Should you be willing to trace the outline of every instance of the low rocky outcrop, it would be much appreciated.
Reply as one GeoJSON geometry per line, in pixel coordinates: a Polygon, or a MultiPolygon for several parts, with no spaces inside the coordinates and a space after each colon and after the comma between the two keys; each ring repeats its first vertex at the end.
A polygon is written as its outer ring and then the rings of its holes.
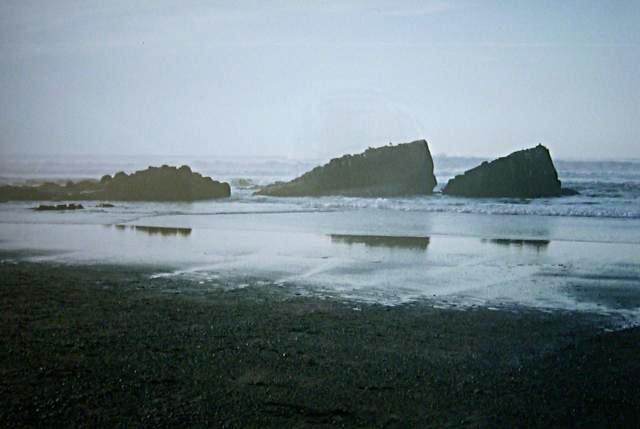
{"type": "Polygon", "coordinates": [[[468,197],[501,197],[524,198],[555,197],[565,195],[575,195],[576,191],[569,189],[563,189],[548,149],[540,144],[536,147],[514,152],[509,155],[490,162],[486,162],[449,180],[442,192],[449,195],[468,197]]]}
{"type": "Polygon", "coordinates": [[[337,195],[377,197],[423,194],[431,194],[437,182],[433,173],[433,163],[427,142],[423,139],[415,142],[367,149],[363,154],[347,155],[333,159],[327,164],[318,167],[289,182],[277,182],[261,189],[255,194],[262,195],[288,197],[337,195]]]}
{"type": "Polygon", "coordinates": [[[188,201],[230,197],[230,184],[215,181],[209,177],[204,177],[200,174],[192,172],[188,165],[177,168],[164,165],[158,168],[154,167],[128,175],[123,172],[116,173],[113,177],[105,176],[99,181],[104,187],[102,199],[110,200],[149,201],[188,201]]]}
{"type": "Polygon", "coordinates": [[[108,175],[104,176],[98,181],[86,180],[78,182],[68,182],[64,185],[53,183],[45,183],[38,186],[0,186],[0,200],[8,201],[15,200],[64,200],[141,201],[189,201],[230,197],[230,187],[228,183],[215,181],[209,177],[205,177],[198,173],[192,172],[188,166],[183,166],[179,168],[163,165],[162,167],[153,167],[127,175],[123,172],[118,172],[112,177],[108,175]]]}
{"type": "Polygon", "coordinates": [[[64,191],[65,187],[58,184],[48,182],[43,184],[35,186],[26,185],[24,186],[16,186],[10,185],[0,186],[0,200],[5,201],[55,200],[63,200],[66,193],[64,191]]]}
{"type": "Polygon", "coordinates": [[[74,210],[85,209],[81,204],[77,204],[72,203],[68,204],[48,205],[40,205],[33,210],[40,211],[61,211],[74,210]]]}

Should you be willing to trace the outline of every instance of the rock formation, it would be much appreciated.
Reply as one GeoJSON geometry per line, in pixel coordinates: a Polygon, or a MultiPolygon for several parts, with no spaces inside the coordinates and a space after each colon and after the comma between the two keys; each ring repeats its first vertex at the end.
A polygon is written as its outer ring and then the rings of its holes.
{"type": "Polygon", "coordinates": [[[190,201],[226,197],[230,196],[230,187],[228,183],[223,183],[213,180],[209,177],[204,177],[200,174],[192,172],[188,165],[177,168],[164,165],[160,168],[154,167],[128,175],[123,172],[116,173],[113,178],[104,177],[100,180],[104,187],[102,199],[109,200],[150,201],[190,201]]]}
{"type": "Polygon", "coordinates": [[[422,194],[431,194],[437,182],[433,173],[433,163],[427,142],[423,139],[415,142],[367,149],[363,154],[347,155],[333,159],[327,164],[318,167],[289,182],[277,182],[261,189],[255,194],[287,197],[337,195],[377,197],[422,194]]]}
{"type": "Polygon", "coordinates": [[[104,200],[115,201],[121,200],[132,201],[189,201],[230,197],[230,187],[228,183],[215,181],[209,177],[204,177],[200,174],[192,172],[188,166],[183,166],[179,168],[164,165],[161,167],[153,167],[127,175],[123,172],[116,173],[113,178],[108,175],[104,176],[98,181],[85,180],[78,182],[68,182],[65,186],[54,183],[47,183],[37,186],[0,186],[0,200],[8,201],[15,200],[104,200]]]}
{"type": "Polygon", "coordinates": [[[33,210],[40,211],[59,211],[74,210],[85,209],[81,204],[77,204],[72,203],[68,204],[48,205],[40,205],[33,210]]]}
{"type": "Polygon", "coordinates": [[[509,155],[490,162],[486,162],[449,180],[443,190],[444,194],[467,197],[502,197],[525,198],[552,197],[564,195],[572,195],[577,192],[569,189],[562,189],[560,181],[548,150],[545,146],[540,144],[533,148],[517,151],[509,155]]]}

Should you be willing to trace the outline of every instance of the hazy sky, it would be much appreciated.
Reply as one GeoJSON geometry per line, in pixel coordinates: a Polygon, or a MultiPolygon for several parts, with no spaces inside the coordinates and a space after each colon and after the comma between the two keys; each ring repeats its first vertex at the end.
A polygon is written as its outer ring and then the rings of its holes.
{"type": "Polygon", "coordinates": [[[0,146],[3,153],[19,153],[268,155],[298,157],[326,157],[393,142],[427,138],[434,153],[496,156],[543,141],[558,158],[640,157],[640,1],[393,1],[371,0],[319,1],[164,1],[160,0],[58,1],[0,1],[0,146]]]}

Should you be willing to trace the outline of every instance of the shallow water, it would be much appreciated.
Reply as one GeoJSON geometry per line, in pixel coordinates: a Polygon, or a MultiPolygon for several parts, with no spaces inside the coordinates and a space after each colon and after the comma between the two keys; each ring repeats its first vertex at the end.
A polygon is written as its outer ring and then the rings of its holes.
{"type": "MultiPolygon", "coordinates": [[[[531,225],[520,235],[498,236],[487,233],[498,227],[488,228],[480,222],[474,234],[462,235],[416,233],[417,224],[396,222],[396,235],[386,225],[382,235],[378,217],[359,211],[355,213],[254,214],[211,216],[204,215],[139,218],[132,222],[109,225],[88,224],[4,223],[0,235],[3,249],[36,249],[45,255],[31,258],[69,263],[145,264],[158,266],[156,276],[192,279],[195,288],[220,287],[244,287],[251,284],[290,287],[301,293],[388,304],[395,304],[427,298],[439,306],[528,306],[547,309],[576,310],[610,314],[634,320],[640,315],[640,243],[617,241],[580,241],[554,238],[564,236],[562,229],[531,225]],[[537,238],[530,238],[532,230],[538,232],[537,238]],[[350,226],[358,220],[358,229],[350,226]]],[[[422,225],[434,230],[440,228],[435,220],[422,225]]],[[[466,230],[472,232],[473,217],[468,214],[466,230]]]]}
{"type": "MultiPolygon", "coordinates": [[[[63,212],[36,212],[30,209],[35,203],[0,203],[0,248],[7,250],[30,250],[34,259],[74,263],[115,263],[155,265],[159,276],[191,279],[195,290],[211,287],[243,287],[253,284],[275,287],[287,286],[299,293],[390,304],[426,299],[441,306],[526,306],[554,310],[576,310],[608,314],[635,323],[640,320],[640,162],[632,161],[590,163],[557,162],[561,179],[583,192],[577,197],[531,200],[454,198],[438,194],[426,197],[371,199],[336,197],[288,199],[252,196],[251,184],[289,178],[308,168],[304,163],[282,160],[273,163],[235,161],[224,170],[212,160],[202,159],[200,171],[211,174],[217,167],[223,174],[213,176],[235,182],[231,199],[190,203],[116,203],[114,208],[98,208],[95,202],[85,202],[86,210],[63,212]]],[[[437,161],[440,186],[449,177],[474,164],[477,160],[447,158],[437,161]]],[[[49,176],[78,176],[89,171],[47,170],[49,176]]]]}

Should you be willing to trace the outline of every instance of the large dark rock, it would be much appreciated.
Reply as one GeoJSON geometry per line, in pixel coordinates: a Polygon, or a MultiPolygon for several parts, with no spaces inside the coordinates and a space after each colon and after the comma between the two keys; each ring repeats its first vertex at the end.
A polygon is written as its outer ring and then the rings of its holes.
{"type": "Polygon", "coordinates": [[[198,173],[192,172],[190,168],[185,166],[178,168],[165,165],[159,168],[153,167],[128,175],[123,172],[118,172],[113,176],[104,176],[98,181],[87,180],[79,182],[68,182],[65,186],[53,183],[47,183],[37,186],[0,186],[0,200],[8,201],[13,200],[96,200],[157,201],[189,201],[230,197],[230,187],[228,183],[215,181],[198,173]]]}
{"type": "Polygon", "coordinates": [[[576,194],[575,191],[567,189],[563,190],[548,149],[540,144],[533,148],[517,151],[509,155],[490,162],[486,162],[451,179],[443,189],[443,193],[456,196],[473,197],[503,197],[526,198],[551,197],[576,194]]]}
{"type": "Polygon", "coordinates": [[[188,165],[177,168],[164,165],[158,168],[154,167],[128,175],[122,172],[117,173],[111,180],[104,178],[100,181],[105,184],[102,199],[111,200],[150,201],[188,201],[228,197],[230,196],[230,187],[228,183],[223,183],[213,180],[209,177],[204,177],[200,174],[192,172],[188,165]]]}
{"type": "Polygon", "coordinates": [[[420,194],[431,194],[437,182],[433,173],[433,163],[427,142],[423,139],[415,142],[367,149],[363,154],[347,155],[332,160],[327,164],[316,168],[289,182],[278,182],[267,186],[255,193],[259,195],[280,196],[285,197],[308,196],[339,195],[377,197],[420,194]]]}

